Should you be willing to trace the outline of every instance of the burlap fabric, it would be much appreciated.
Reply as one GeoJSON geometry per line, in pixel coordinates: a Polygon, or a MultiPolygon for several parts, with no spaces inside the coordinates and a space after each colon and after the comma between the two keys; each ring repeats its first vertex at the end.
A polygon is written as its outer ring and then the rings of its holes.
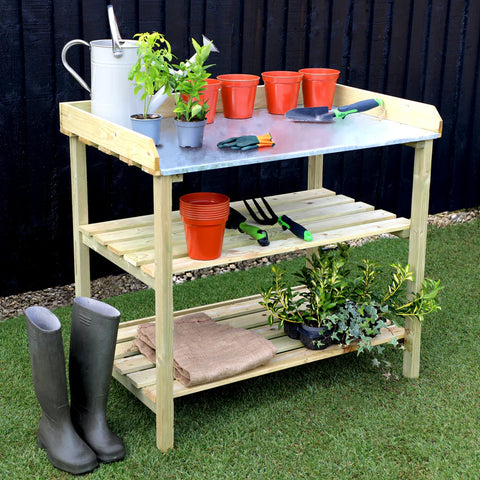
{"type": "MultiPolygon", "coordinates": [[[[174,319],[174,374],[176,379],[186,386],[190,386],[208,383],[230,377],[264,364],[270,360],[275,355],[277,350],[273,343],[251,331],[217,323],[203,313],[187,315],[174,319]]],[[[141,352],[155,364],[155,323],[147,323],[139,326],[135,343],[141,352]]]]}

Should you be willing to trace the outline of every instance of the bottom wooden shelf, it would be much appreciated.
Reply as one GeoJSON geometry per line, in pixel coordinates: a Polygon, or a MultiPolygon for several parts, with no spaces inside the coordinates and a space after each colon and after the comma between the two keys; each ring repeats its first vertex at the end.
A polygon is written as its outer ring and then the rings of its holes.
{"type": "MultiPolygon", "coordinates": [[[[190,313],[202,311],[218,322],[241,328],[251,329],[274,343],[278,350],[277,355],[266,364],[233,377],[210,383],[187,388],[174,379],[174,398],[194,393],[304,364],[321,360],[356,351],[355,345],[343,348],[335,344],[323,350],[315,351],[304,348],[300,341],[288,338],[276,325],[272,326],[268,325],[266,312],[259,304],[260,296],[256,295],[238,300],[228,301],[206,306],[175,312],[173,316],[180,316],[190,313]]],[[[113,371],[113,376],[152,410],[155,411],[156,381],[156,370],[155,365],[139,352],[134,343],[138,325],[156,320],[154,316],[120,324],[113,371]]],[[[375,345],[390,342],[392,338],[403,339],[406,331],[400,327],[389,327],[371,341],[375,345]]]]}

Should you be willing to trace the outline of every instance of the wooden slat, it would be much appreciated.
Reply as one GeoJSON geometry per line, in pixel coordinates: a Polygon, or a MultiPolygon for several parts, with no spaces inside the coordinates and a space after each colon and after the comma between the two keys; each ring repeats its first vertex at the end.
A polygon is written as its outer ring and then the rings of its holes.
{"type": "Polygon", "coordinates": [[[115,351],[115,358],[125,358],[125,357],[133,355],[138,354],[138,349],[135,344],[133,340],[128,340],[130,341],[124,341],[120,343],[117,343],[115,351]]]}
{"type": "Polygon", "coordinates": [[[153,225],[153,214],[140,216],[95,223],[81,226],[82,232],[91,236],[98,234],[117,231],[129,228],[137,228],[149,225],[153,225]]]}
{"type": "MultiPolygon", "coordinates": [[[[380,210],[375,211],[373,207],[362,202],[355,202],[349,197],[341,195],[336,196],[333,192],[326,189],[319,189],[302,192],[268,197],[269,202],[277,214],[289,214],[311,231],[315,240],[308,244],[301,240],[292,238],[292,233],[282,231],[278,225],[270,226],[258,225],[268,231],[271,244],[268,248],[261,247],[247,235],[241,234],[236,230],[226,230],[224,240],[222,257],[213,261],[195,261],[188,258],[183,228],[178,212],[172,213],[172,237],[173,241],[172,254],[174,261],[174,273],[201,268],[279,253],[289,250],[292,243],[295,250],[346,240],[348,235],[355,233],[355,237],[374,234],[399,231],[408,229],[408,222],[399,218],[397,224],[379,223],[384,221],[393,220],[394,214],[380,210]],[[368,223],[373,225],[362,225],[360,230],[348,230],[355,226],[368,223]]],[[[154,249],[152,215],[110,222],[83,226],[81,230],[95,241],[123,259],[128,264],[141,268],[148,276],[153,276],[154,249]]],[[[233,206],[248,215],[243,203],[235,202],[233,206]]]]}
{"type": "Polygon", "coordinates": [[[90,113],[90,102],[72,102],[70,103],[60,103],[60,125],[63,130],[74,134],[98,145],[110,153],[126,158],[144,167],[154,175],[160,174],[159,159],[158,152],[152,139],[138,134],[130,129],[108,121],[90,113]]]}
{"type": "Polygon", "coordinates": [[[119,230],[101,233],[94,235],[95,240],[103,245],[107,245],[111,243],[130,240],[135,239],[149,237],[153,237],[154,232],[153,225],[153,220],[151,225],[139,227],[127,228],[119,230]]]}
{"type": "MultiPolygon", "coordinates": [[[[395,215],[381,210],[373,211],[373,207],[361,202],[351,204],[341,205],[325,209],[307,209],[301,212],[295,218],[313,234],[347,226],[357,225],[367,222],[373,222],[381,219],[394,218],[395,215]]],[[[128,255],[131,263],[139,265],[138,261],[132,261],[138,253],[148,251],[148,255],[140,255],[143,265],[149,257],[153,259],[153,236],[147,238],[142,234],[139,238],[109,243],[108,248],[119,255],[128,255]]],[[[232,250],[244,247],[252,247],[256,242],[248,236],[240,233],[236,230],[226,230],[223,242],[223,250],[232,250]]],[[[174,259],[183,258],[188,256],[184,233],[182,231],[172,237],[174,242],[172,253],[174,259]]],[[[287,239],[292,234],[281,229],[277,223],[272,226],[261,225],[254,222],[249,222],[267,230],[271,243],[280,239],[287,239]]]]}
{"type": "Polygon", "coordinates": [[[154,367],[154,364],[143,355],[139,354],[140,355],[136,355],[119,359],[114,362],[114,366],[115,370],[123,375],[133,372],[154,367]]]}
{"type": "MultiPolygon", "coordinates": [[[[87,245],[93,245],[92,241],[123,258],[125,262],[136,267],[153,263],[154,258],[153,225],[153,215],[147,215],[136,217],[85,225],[81,226],[81,231],[91,239],[87,245]]],[[[291,215],[309,228],[311,224],[315,230],[315,221],[373,210],[373,207],[343,195],[336,195],[330,190],[321,188],[292,194],[271,196],[267,199],[277,213],[291,215]]],[[[173,248],[172,253],[174,258],[181,258],[187,256],[183,224],[178,211],[174,211],[172,215],[172,230],[173,248]]],[[[255,245],[255,241],[235,229],[225,231],[224,250],[234,250],[255,245]]],[[[278,225],[270,227],[259,226],[268,230],[271,240],[282,238],[287,238],[292,234],[282,232],[278,225]]],[[[249,218],[248,212],[242,202],[235,202],[231,205],[249,218]]],[[[328,222],[318,228],[325,229],[332,228],[328,222]]],[[[103,249],[99,247],[97,251],[102,254],[103,249]]],[[[262,256],[270,252],[262,251],[262,256]]],[[[359,216],[358,221],[365,217],[359,216]]],[[[256,223],[248,219],[251,224],[256,223]]]]}
{"type": "MultiPolygon", "coordinates": [[[[340,195],[339,196],[322,199],[322,206],[317,206],[316,202],[312,201],[310,205],[303,208],[301,214],[297,211],[287,211],[289,215],[297,213],[301,218],[296,217],[300,222],[310,228],[309,221],[318,220],[350,214],[355,212],[359,213],[373,210],[373,207],[362,202],[354,202],[351,198],[340,195]]],[[[154,262],[153,243],[150,249],[143,249],[137,252],[132,250],[133,243],[123,244],[125,248],[124,255],[126,260],[133,265],[139,266],[154,262]]],[[[236,229],[232,230],[226,229],[225,234],[223,248],[226,249],[236,248],[243,245],[251,245],[255,243],[250,237],[239,233],[236,229]]],[[[256,225],[268,231],[271,241],[279,236],[288,237],[289,233],[283,234],[277,225],[273,227],[268,227],[258,224],[250,219],[248,219],[248,223],[256,225]]],[[[186,247],[183,234],[183,226],[181,226],[180,238],[173,237],[181,242],[180,247],[177,245],[173,247],[173,257],[176,258],[186,255],[186,247]]],[[[118,235],[128,239],[129,231],[125,230],[118,235]]],[[[249,214],[246,211],[241,213],[249,214]]],[[[143,231],[139,234],[143,236],[143,231]]],[[[111,238],[115,238],[113,233],[111,238]]],[[[118,249],[117,244],[114,248],[118,249]]]]}
{"type": "MultiPolygon", "coordinates": [[[[268,363],[268,366],[258,367],[262,369],[268,368],[271,372],[281,369],[287,368],[311,361],[316,361],[309,358],[311,356],[317,360],[328,358],[356,350],[356,345],[346,348],[342,348],[337,345],[333,345],[322,351],[314,351],[305,349],[299,340],[293,340],[287,337],[274,326],[265,326],[252,329],[254,332],[265,335],[271,338],[272,343],[276,346],[278,352],[275,358],[268,363]],[[298,351],[302,352],[293,356],[284,356],[285,352],[298,351]],[[299,358],[303,360],[297,364],[299,358]],[[284,364],[287,362],[288,366],[284,364]]],[[[156,368],[150,361],[141,359],[142,355],[137,355],[128,361],[124,359],[116,360],[114,365],[116,370],[127,375],[132,384],[136,388],[142,388],[155,384],[156,374],[156,368]]],[[[372,340],[372,344],[376,345],[390,341],[393,337],[404,338],[404,328],[393,327],[392,328],[384,329],[381,334],[372,340]]],[[[243,378],[222,381],[222,385],[246,378],[251,378],[247,371],[240,376],[243,378]]],[[[250,376],[257,376],[255,373],[250,376]]]]}
{"type": "MultiPolygon", "coordinates": [[[[326,349],[316,351],[303,348],[292,349],[277,355],[266,364],[257,368],[232,377],[207,384],[190,387],[185,387],[179,381],[174,381],[174,397],[177,398],[181,396],[187,395],[256,377],[313,362],[323,360],[355,351],[357,346],[351,345],[347,348],[342,348],[337,345],[332,345],[326,349]]],[[[405,335],[404,329],[400,327],[383,329],[382,333],[372,340],[372,345],[378,345],[390,342],[394,335],[397,339],[403,339],[405,335]]],[[[151,384],[141,387],[142,394],[155,403],[155,385],[151,384]]],[[[147,384],[149,377],[145,374],[142,378],[140,375],[136,378],[147,384]]],[[[298,341],[292,340],[285,337],[285,342],[297,343],[298,341]]]]}
{"type": "MultiPolygon", "coordinates": [[[[250,245],[232,250],[226,250],[222,251],[222,256],[218,259],[213,260],[199,261],[188,258],[173,259],[173,273],[179,273],[194,270],[201,268],[208,268],[217,265],[232,263],[242,260],[258,258],[267,255],[273,255],[290,251],[295,251],[347,241],[359,238],[389,233],[393,233],[408,229],[410,225],[409,219],[401,218],[396,218],[387,220],[370,223],[363,225],[347,226],[334,230],[322,232],[314,232],[314,240],[311,242],[306,242],[302,240],[293,238],[293,240],[291,235],[283,239],[279,239],[271,243],[268,248],[261,247],[257,245],[250,245]]],[[[145,264],[141,268],[145,273],[151,276],[155,276],[155,269],[153,264],[145,264]]]]}
{"type": "Polygon", "coordinates": [[[152,277],[144,272],[139,268],[133,266],[129,263],[121,256],[117,255],[109,250],[106,246],[101,245],[94,241],[93,238],[83,235],[82,238],[82,242],[96,252],[100,254],[107,259],[113,263],[127,272],[131,274],[144,283],[149,286],[153,288],[152,277]]]}
{"type": "MultiPolygon", "coordinates": [[[[187,388],[176,381],[173,382],[174,398],[265,374],[311,362],[324,359],[351,352],[356,349],[355,345],[344,348],[337,346],[332,346],[320,351],[316,351],[305,349],[299,340],[293,340],[289,338],[278,328],[277,324],[270,326],[264,309],[259,303],[262,295],[254,295],[249,297],[219,302],[215,304],[191,308],[175,312],[174,317],[199,312],[204,312],[216,321],[239,328],[246,328],[261,335],[271,341],[277,348],[278,352],[276,356],[265,365],[233,377],[208,384],[187,388]]],[[[114,376],[155,412],[156,385],[156,366],[139,353],[133,342],[139,324],[154,321],[154,317],[147,317],[142,319],[122,323],[119,327],[118,340],[114,365],[114,376]]],[[[382,330],[381,334],[372,340],[373,345],[389,342],[394,335],[399,339],[405,338],[404,328],[391,327],[382,330]]],[[[298,289],[303,287],[294,287],[298,289]]]]}
{"type": "Polygon", "coordinates": [[[129,380],[127,376],[120,374],[113,368],[112,376],[129,391],[141,401],[152,411],[155,413],[156,406],[155,401],[156,395],[149,391],[143,391],[140,389],[135,388],[129,380]]]}

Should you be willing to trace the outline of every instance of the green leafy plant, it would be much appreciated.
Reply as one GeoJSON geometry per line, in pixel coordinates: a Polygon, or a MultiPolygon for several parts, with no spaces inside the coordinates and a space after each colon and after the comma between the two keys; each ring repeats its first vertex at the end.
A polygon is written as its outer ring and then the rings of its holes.
{"type": "Polygon", "coordinates": [[[271,326],[278,321],[279,330],[285,321],[289,321],[295,323],[304,323],[305,318],[302,306],[306,300],[300,296],[297,291],[293,292],[291,287],[287,285],[285,278],[285,271],[275,266],[272,266],[273,277],[271,286],[267,289],[262,289],[263,302],[260,302],[267,310],[269,314],[268,320],[271,326]]]}
{"type": "Polygon", "coordinates": [[[143,102],[143,118],[147,118],[150,104],[155,93],[163,88],[165,93],[170,96],[171,94],[171,86],[170,63],[174,57],[171,51],[171,47],[169,43],[162,34],[155,32],[147,32],[136,34],[133,38],[138,37],[137,61],[132,67],[129,73],[129,80],[135,81],[134,94],[141,92],[141,99],[143,102]]]}
{"type": "Polygon", "coordinates": [[[206,79],[211,76],[206,70],[213,65],[204,65],[211,51],[211,43],[201,46],[192,37],[192,43],[196,53],[194,59],[172,66],[173,70],[171,74],[171,84],[174,94],[176,105],[174,110],[177,120],[182,120],[187,122],[204,120],[209,109],[208,103],[202,103],[200,96],[207,84],[206,79]]]}
{"type": "Polygon", "coordinates": [[[307,265],[294,275],[305,285],[306,289],[298,294],[303,298],[307,308],[304,314],[304,322],[312,326],[320,326],[342,305],[346,302],[349,290],[349,283],[347,278],[349,271],[346,264],[348,257],[348,247],[345,245],[341,245],[336,249],[325,250],[319,249],[318,254],[312,254],[307,260],[307,265]]]}
{"type": "MultiPolygon", "coordinates": [[[[333,331],[333,340],[344,345],[349,345],[353,342],[358,342],[358,352],[372,349],[371,339],[380,333],[381,329],[390,324],[395,324],[398,317],[410,316],[422,321],[429,314],[440,309],[437,297],[442,287],[439,280],[425,279],[419,292],[408,291],[408,287],[414,282],[414,275],[409,265],[394,264],[387,266],[391,271],[390,280],[386,288],[379,290],[379,277],[382,267],[364,259],[358,267],[360,274],[352,275],[349,266],[349,247],[345,244],[338,244],[336,249],[319,250],[308,259],[306,265],[293,275],[303,282],[303,288],[297,289],[288,286],[284,271],[277,267],[272,267],[273,276],[271,285],[261,290],[262,299],[260,303],[268,311],[270,324],[278,323],[278,328],[282,328],[285,321],[327,328],[333,331]]],[[[396,338],[392,338],[392,343],[396,345],[396,338]]]]}

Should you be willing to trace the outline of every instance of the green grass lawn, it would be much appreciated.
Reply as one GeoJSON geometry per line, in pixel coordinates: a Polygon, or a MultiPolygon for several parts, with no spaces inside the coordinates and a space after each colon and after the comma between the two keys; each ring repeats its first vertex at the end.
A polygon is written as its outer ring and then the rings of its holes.
{"type": "MultiPolygon", "coordinates": [[[[399,380],[388,380],[373,366],[371,357],[351,354],[230,385],[175,400],[175,449],[165,454],[155,448],[155,415],[116,382],[112,381],[107,414],[111,427],[126,442],[127,456],[123,462],[101,466],[82,478],[95,479],[370,479],[479,479],[480,472],[480,221],[429,230],[426,269],[427,276],[441,279],[445,288],[440,295],[442,310],[428,318],[423,329],[420,379],[410,380],[401,377],[402,351],[387,348],[385,357],[400,376],[399,380]]],[[[52,467],[36,443],[36,432],[41,412],[33,391],[25,320],[21,317],[0,323],[0,479],[63,479],[71,476],[52,467]]],[[[174,287],[175,309],[258,293],[260,286],[269,282],[269,266],[245,272],[236,272],[199,280],[174,287]]],[[[408,243],[398,239],[381,239],[353,250],[353,255],[383,262],[407,261],[408,243]]],[[[110,299],[110,303],[121,309],[124,321],[152,314],[154,306],[152,291],[141,291],[110,299]]],[[[62,321],[65,346],[68,353],[70,307],[55,311],[62,321]]],[[[303,259],[284,262],[288,269],[298,268],[303,259]]]]}

